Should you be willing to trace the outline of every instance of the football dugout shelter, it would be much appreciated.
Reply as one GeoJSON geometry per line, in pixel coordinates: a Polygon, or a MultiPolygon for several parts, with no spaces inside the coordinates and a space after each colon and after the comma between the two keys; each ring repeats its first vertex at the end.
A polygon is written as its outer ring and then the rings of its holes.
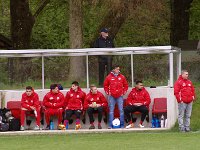
{"type": "MultiPolygon", "coordinates": [[[[89,56],[106,55],[129,55],[131,59],[131,87],[129,87],[128,91],[124,97],[125,99],[129,93],[134,85],[134,72],[133,61],[134,63],[133,55],[137,55],[146,54],[146,55],[153,54],[164,54],[168,56],[169,72],[169,76],[168,85],[158,86],[153,88],[145,87],[149,93],[151,98],[151,102],[149,110],[149,114],[150,122],[144,124],[146,128],[151,128],[152,108],[155,98],[167,98],[167,114],[166,112],[167,123],[166,128],[170,128],[174,126],[177,118],[177,103],[174,94],[173,83],[174,85],[174,78],[176,79],[181,73],[181,49],[176,47],[170,46],[147,46],[143,47],[130,47],[108,48],[94,48],[72,49],[38,49],[16,50],[0,50],[0,57],[3,58],[29,57],[41,57],[42,72],[41,76],[42,84],[42,89],[35,89],[39,96],[39,100],[43,100],[44,95],[50,90],[45,88],[45,73],[44,68],[45,70],[44,63],[45,65],[44,57],[67,56],[71,57],[76,56],[84,56],[86,60],[86,74],[87,88],[82,88],[87,94],[89,91],[89,56]],[[176,66],[174,66],[174,61],[176,61],[176,66]],[[177,75],[176,77],[174,77],[176,71],[177,75]]],[[[5,102],[5,107],[7,106],[7,102],[12,100],[21,101],[21,96],[24,90],[0,90],[0,100],[5,102]]],[[[89,125],[89,118],[86,119],[86,124],[83,124],[82,129],[88,129],[89,125]]],[[[69,89],[65,89],[61,91],[64,96],[69,89]]],[[[107,124],[104,124],[102,120],[102,127],[107,129],[107,124]]],[[[103,93],[107,97],[102,87],[98,90],[103,93]]],[[[74,125],[71,127],[74,128],[74,125]]],[[[97,121],[97,119],[94,120],[97,121]]]]}

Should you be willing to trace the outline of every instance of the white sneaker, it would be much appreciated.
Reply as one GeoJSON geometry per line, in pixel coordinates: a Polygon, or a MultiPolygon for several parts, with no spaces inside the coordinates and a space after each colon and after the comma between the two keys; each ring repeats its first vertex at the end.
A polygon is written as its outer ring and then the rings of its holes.
{"type": "Polygon", "coordinates": [[[145,127],[141,124],[137,125],[141,128],[143,128],[145,127]]]}
{"type": "Polygon", "coordinates": [[[134,128],[134,124],[132,123],[128,125],[127,124],[126,129],[133,128],[134,128]]]}
{"type": "Polygon", "coordinates": [[[37,124],[34,128],[34,130],[40,130],[40,128],[37,124]]]}
{"type": "Polygon", "coordinates": [[[20,131],[24,131],[25,130],[24,126],[21,126],[20,129],[20,131]]]}

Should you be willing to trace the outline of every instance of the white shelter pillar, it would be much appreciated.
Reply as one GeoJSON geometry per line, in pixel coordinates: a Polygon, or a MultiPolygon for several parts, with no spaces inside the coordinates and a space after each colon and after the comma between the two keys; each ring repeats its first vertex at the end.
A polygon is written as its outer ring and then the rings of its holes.
{"type": "Polygon", "coordinates": [[[173,53],[169,53],[169,86],[172,87],[173,87],[173,79],[174,81],[173,72],[173,53]]]}
{"type": "Polygon", "coordinates": [[[181,53],[180,50],[177,54],[177,80],[178,78],[181,73],[181,53]]]}
{"type": "Polygon", "coordinates": [[[46,88],[45,87],[45,83],[44,74],[44,56],[42,56],[42,89],[46,88]]]}
{"type": "Polygon", "coordinates": [[[89,88],[89,70],[88,59],[88,55],[86,55],[86,76],[87,80],[86,78],[87,84],[87,88],[89,88]]]}
{"type": "Polygon", "coordinates": [[[131,73],[132,83],[132,87],[134,87],[134,77],[133,64],[133,54],[131,54],[131,73]]]}

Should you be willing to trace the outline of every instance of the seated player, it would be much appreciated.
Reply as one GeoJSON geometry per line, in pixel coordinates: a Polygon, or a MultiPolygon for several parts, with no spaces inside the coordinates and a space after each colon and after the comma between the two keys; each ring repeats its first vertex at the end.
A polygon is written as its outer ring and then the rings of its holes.
{"type": "Polygon", "coordinates": [[[128,128],[133,128],[134,126],[134,125],[131,118],[131,113],[133,113],[137,111],[141,113],[141,120],[139,126],[139,127],[143,128],[143,122],[146,117],[148,114],[148,108],[151,101],[149,94],[143,86],[143,85],[142,81],[136,81],[136,86],[132,90],[128,96],[127,100],[126,101],[126,107],[124,108],[124,112],[126,116],[129,123],[130,124],[125,127],[128,128]]]}
{"type": "Polygon", "coordinates": [[[107,101],[103,94],[96,89],[98,88],[94,85],[91,85],[90,87],[90,91],[86,96],[84,103],[84,107],[88,114],[90,122],[91,125],[90,125],[89,129],[95,129],[94,123],[94,119],[93,114],[96,110],[98,113],[98,129],[102,129],[101,123],[102,117],[103,112],[108,105],[107,101]]]}
{"type": "Polygon", "coordinates": [[[57,84],[52,84],[50,87],[50,92],[49,92],[45,95],[43,100],[43,104],[45,108],[45,112],[44,113],[46,121],[47,127],[46,125],[46,130],[49,130],[50,128],[50,120],[51,116],[57,116],[58,120],[58,126],[62,121],[62,114],[64,110],[63,107],[64,109],[64,96],[59,90],[57,84]]]}
{"type": "Polygon", "coordinates": [[[20,118],[21,125],[20,129],[22,132],[25,128],[24,129],[24,124],[25,118],[27,113],[33,113],[35,115],[36,119],[36,124],[37,124],[34,128],[34,130],[39,130],[40,128],[40,108],[42,107],[40,107],[38,94],[34,92],[33,88],[31,86],[27,86],[26,89],[26,93],[25,91],[22,95],[21,104],[21,120],[20,118]]]}
{"type": "Polygon", "coordinates": [[[77,81],[73,81],[75,82],[72,82],[72,85],[70,89],[67,93],[65,99],[65,107],[66,105],[65,110],[64,125],[67,126],[72,115],[75,114],[76,116],[76,124],[75,129],[77,130],[81,128],[80,119],[81,114],[83,110],[83,106],[85,97],[86,96],[85,92],[83,92],[79,86],[79,83],[77,81]]]}

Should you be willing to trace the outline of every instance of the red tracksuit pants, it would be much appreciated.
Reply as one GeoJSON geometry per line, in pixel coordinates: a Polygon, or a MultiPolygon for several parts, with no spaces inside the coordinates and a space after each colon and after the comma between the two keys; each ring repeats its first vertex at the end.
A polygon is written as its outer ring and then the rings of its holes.
{"type": "Polygon", "coordinates": [[[21,116],[20,123],[21,121],[21,126],[24,126],[25,117],[30,114],[32,115],[32,113],[36,118],[36,123],[39,127],[40,125],[40,108],[36,108],[37,116],[37,117],[34,115],[36,114],[34,114],[32,109],[22,110],[21,111],[21,116]]]}
{"type": "Polygon", "coordinates": [[[46,124],[49,125],[50,125],[50,117],[55,115],[58,119],[58,123],[59,125],[62,121],[63,108],[57,108],[55,109],[49,108],[48,107],[45,111],[45,116],[46,124]]]}

